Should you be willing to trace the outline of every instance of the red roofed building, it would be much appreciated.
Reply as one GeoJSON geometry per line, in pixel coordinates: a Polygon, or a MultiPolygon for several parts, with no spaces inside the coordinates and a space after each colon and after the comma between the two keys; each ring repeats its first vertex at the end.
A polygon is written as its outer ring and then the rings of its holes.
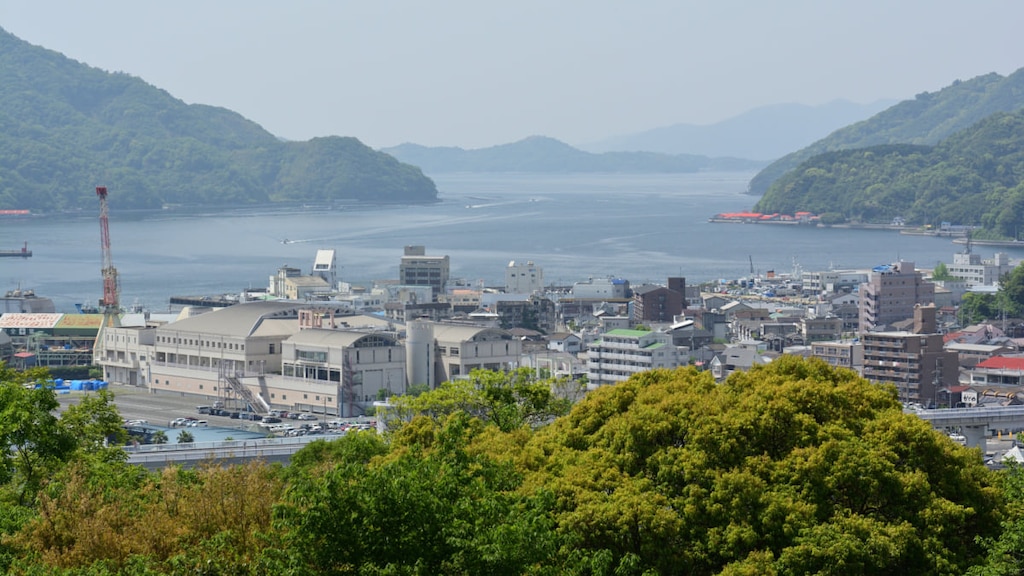
{"type": "Polygon", "coordinates": [[[1010,387],[1019,387],[1024,385],[1024,356],[996,356],[980,362],[969,372],[971,385],[976,385],[1010,387]]]}

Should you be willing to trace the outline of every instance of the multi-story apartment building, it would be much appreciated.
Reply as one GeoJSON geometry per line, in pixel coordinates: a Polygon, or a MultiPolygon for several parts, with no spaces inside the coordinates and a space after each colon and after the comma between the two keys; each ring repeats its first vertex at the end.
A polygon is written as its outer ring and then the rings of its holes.
{"type": "Polygon", "coordinates": [[[505,292],[512,294],[530,294],[542,290],[544,286],[543,270],[540,266],[535,265],[533,261],[520,262],[514,261],[510,261],[505,271],[505,292]]]}
{"type": "Polygon", "coordinates": [[[814,342],[835,340],[842,336],[844,324],[843,319],[836,317],[826,317],[822,318],[800,318],[800,332],[803,337],[805,343],[809,344],[814,342]]]}
{"type": "Polygon", "coordinates": [[[901,401],[928,404],[936,402],[938,389],[958,384],[959,372],[958,356],[955,352],[944,350],[943,335],[935,331],[935,308],[931,306],[921,306],[914,310],[915,328],[913,332],[868,332],[861,335],[864,358],[863,377],[875,383],[895,383],[901,401]]]}
{"type": "Polygon", "coordinates": [[[546,333],[550,333],[554,331],[556,323],[556,310],[555,303],[545,297],[537,295],[532,295],[524,300],[507,300],[500,298],[495,302],[493,309],[499,315],[501,327],[506,329],[515,328],[526,328],[546,333]]]}
{"type": "Polygon", "coordinates": [[[588,387],[592,389],[602,385],[614,384],[625,380],[634,374],[657,368],[674,368],[686,363],[686,359],[673,344],[671,335],[652,331],[616,329],[601,335],[600,340],[594,342],[589,345],[587,354],[588,358],[587,366],[588,387]]]}
{"type": "Polygon", "coordinates": [[[633,319],[635,323],[652,322],[672,322],[676,316],[681,315],[684,307],[684,301],[683,292],[677,291],[664,286],[650,285],[644,285],[633,289],[633,319]]]}
{"type": "Polygon", "coordinates": [[[446,286],[449,280],[450,268],[450,261],[448,256],[427,256],[423,245],[417,246],[406,246],[399,267],[400,284],[413,286],[420,285],[430,286],[433,292],[432,301],[438,301],[440,295],[444,294],[446,286]]]}
{"type": "Polygon", "coordinates": [[[833,366],[851,369],[859,373],[862,371],[864,360],[863,344],[859,342],[847,341],[833,341],[831,342],[815,342],[811,348],[813,356],[821,359],[833,366]]]}
{"type": "Polygon", "coordinates": [[[913,262],[901,261],[897,263],[879,266],[873,269],[867,282],[860,286],[859,317],[859,331],[863,333],[899,321],[913,317],[915,305],[934,304],[934,284],[924,280],[920,272],[916,270],[913,262]]]}

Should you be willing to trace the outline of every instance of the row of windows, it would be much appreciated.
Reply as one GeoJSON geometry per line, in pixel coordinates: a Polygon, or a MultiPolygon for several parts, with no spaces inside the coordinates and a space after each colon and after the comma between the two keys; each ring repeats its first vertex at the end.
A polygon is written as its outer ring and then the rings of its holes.
{"type": "Polygon", "coordinates": [[[227,343],[219,341],[207,341],[183,338],[175,338],[164,336],[157,336],[155,341],[167,344],[173,344],[193,346],[204,346],[213,348],[234,350],[245,351],[245,344],[227,343]]]}

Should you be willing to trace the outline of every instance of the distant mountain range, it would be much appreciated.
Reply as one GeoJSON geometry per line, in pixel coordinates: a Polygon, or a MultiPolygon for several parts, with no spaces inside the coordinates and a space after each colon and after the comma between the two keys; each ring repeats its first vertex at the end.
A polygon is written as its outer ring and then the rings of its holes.
{"type": "Polygon", "coordinates": [[[53,51],[33,46],[0,29],[0,209],[29,209],[46,212],[95,206],[94,185],[106,185],[111,191],[111,204],[123,208],[160,208],[167,204],[200,205],[240,205],[274,202],[324,202],[423,203],[437,201],[437,188],[420,170],[367,147],[354,138],[330,137],[301,142],[284,142],[238,114],[222,108],[185,103],[133,76],[94,69],[53,51]]]}
{"type": "Polygon", "coordinates": [[[690,154],[744,158],[770,161],[807,146],[837,129],[867,118],[893,105],[896,101],[890,100],[861,104],[839,100],[818,106],[810,106],[798,104],[780,104],[760,107],[720,122],[705,125],[677,124],[578,145],[581,149],[596,153],[614,151],[643,151],[670,154],[690,154]]]}
{"type": "Polygon", "coordinates": [[[752,179],[749,188],[751,194],[763,195],[781,176],[817,154],[887,144],[910,144],[933,145],[956,132],[965,129],[997,112],[1012,112],[1024,106],[1024,68],[1005,77],[992,73],[964,81],[959,80],[937,92],[919,94],[912,100],[903,101],[867,119],[838,130],[807,147],[786,155],[765,168],[752,179]]]}
{"type": "Polygon", "coordinates": [[[524,172],[547,173],[615,172],[650,173],[688,173],[706,171],[740,171],[755,170],[764,166],[766,162],[735,158],[714,158],[696,155],[672,155],[648,152],[611,152],[600,154],[586,152],[554,139],[541,136],[533,136],[517,142],[478,149],[464,149],[456,147],[427,147],[415,144],[405,144],[380,150],[404,162],[418,166],[428,174],[459,172],[524,172]]]}

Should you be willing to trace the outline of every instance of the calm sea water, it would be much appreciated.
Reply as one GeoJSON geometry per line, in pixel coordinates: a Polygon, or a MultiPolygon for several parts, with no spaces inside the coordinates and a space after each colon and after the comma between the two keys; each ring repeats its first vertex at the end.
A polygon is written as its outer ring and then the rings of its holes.
{"type": "MultiPolygon", "coordinates": [[[[309,272],[317,248],[336,248],[342,279],[359,284],[396,276],[404,245],[424,244],[429,255],[450,255],[453,276],[500,286],[509,260],[532,260],[543,268],[547,283],[567,284],[590,277],[623,277],[635,284],[681,275],[693,282],[747,276],[750,270],[788,272],[797,264],[804,270],[874,266],[904,258],[929,269],[938,261],[950,261],[959,247],[947,239],[902,235],[894,231],[847,230],[707,223],[715,213],[749,209],[756,199],[744,194],[749,172],[687,175],[592,175],[456,174],[434,175],[442,202],[429,206],[364,208],[324,212],[310,209],[200,213],[128,213],[118,210],[116,189],[110,195],[110,228],[113,261],[120,274],[123,304],[140,303],[154,310],[167,309],[169,296],[217,294],[268,285],[268,277],[284,264],[309,272]]],[[[0,220],[0,249],[15,249],[26,240],[34,254],[30,259],[0,258],[0,289],[29,288],[53,299],[60,311],[73,311],[75,302],[95,303],[102,294],[98,207],[96,213],[79,217],[0,220]]],[[[1011,259],[1024,257],[1020,250],[1010,252],[1011,259]]],[[[987,257],[992,253],[981,246],[977,251],[987,257]]]]}

